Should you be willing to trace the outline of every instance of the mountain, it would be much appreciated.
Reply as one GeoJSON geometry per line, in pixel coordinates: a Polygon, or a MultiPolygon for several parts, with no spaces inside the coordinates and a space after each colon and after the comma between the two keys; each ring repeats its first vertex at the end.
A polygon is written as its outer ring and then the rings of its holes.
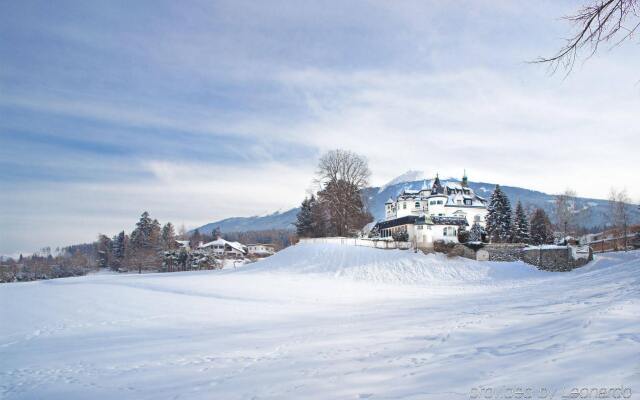
{"type": "Polygon", "coordinates": [[[202,233],[211,233],[215,228],[219,227],[222,232],[236,232],[257,231],[275,229],[294,229],[293,223],[296,219],[299,208],[295,208],[282,213],[278,212],[264,216],[240,217],[233,217],[209,223],[197,228],[202,233]]]}
{"type": "MultiPolygon", "coordinates": [[[[236,217],[210,223],[198,228],[203,233],[208,233],[216,227],[220,227],[223,232],[239,232],[253,230],[280,229],[294,229],[293,223],[300,208],[295,208],[283,213],[276,213],[260,217],[236,217]]],[[[395,197],[403,188],[420,189],[424,183],[424,173],[420,171],[408,171],[380,187],[372,187],[365,189],[364,193],[369,209],[376,220],[384,219],[384,203],[391,197],[395,197]]],[[[585,198],[578,197],[576,203],[576,214],[587,228],[595,228],[605,225],[609,208],[608,200],[585,198]]],[[[545,193],[524,188],[508,186],[500,186],[510,199],[513,207],[519,199],[525,207],[539,207],[545,209],[551,217],[555,196],[545,193]]],[[[489,199],[495,187],[495,183],[469,181],[469,186],[480,196],[489,199]]],[[[636,206],[632,211],[632,217],[634,221],[640,220],[640,212],[636,206]]],[[[459,182],[459,180],[450,178],[441,181],[459,182]]]]}
{"type": "Polygon", "coordinates": [[[393,186],[407,182],[419,181],[424,180],[426,176],[424,171],[413,170],[409,170],[403,174],[393,179],[386,184],[379,188],[378,192],[382,192],[388,188],[393,186]]]}

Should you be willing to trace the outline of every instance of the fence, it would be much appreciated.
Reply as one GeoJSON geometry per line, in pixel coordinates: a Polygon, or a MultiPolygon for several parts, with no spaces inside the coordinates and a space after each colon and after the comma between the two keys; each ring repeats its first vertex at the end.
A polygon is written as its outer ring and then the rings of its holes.
{"type": "Polygon", "coordinates": [[[358,238],[334,237],[329,237],[327,238],[301,238],[298,243],[306,244],[311,243],[334,244],[369,247],[383,249],[402,249],[404,250],[413,248],[411,242],[401,242],[386,240],[382,240],[358,238]]]}
{"type": "MultiPolygon", "coordinates": [[[[624,236],[617,237],[610,237],[589,242],[588,245],[592,248],[594,253],[599,253],[615,251],[620,251],[625,249],[625,243],[624,236]]],[[[640,248],[640,239],[637,233],[632,233],[627,235],[627,242],[626,240],[627,249],[640,248]]]]}

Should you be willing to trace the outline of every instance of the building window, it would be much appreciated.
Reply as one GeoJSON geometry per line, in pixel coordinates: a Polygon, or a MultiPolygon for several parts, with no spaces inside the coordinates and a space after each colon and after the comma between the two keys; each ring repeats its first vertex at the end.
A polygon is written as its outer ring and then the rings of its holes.
{"type": "Polygon", "coordinates": [[[415,208],[419,209],[420,207],[420,202],[415,202],[415,208]]]}
{"type": "Polygon", "coordinates": [[[403,209],[406,209],[406,202],[403,202],[403,209]]]}
{"type": "Polygon", "coordinates": [[[456,236],[456,229],[452,227],[444,227],[443,230],[443,236],[456,236]]]}
{"type": "Polygon", "coordinates": [[[465,205],[472,205],[472,200],[470,199],[465,199],[464,201],[465,205]]]}
{"type": "Polygon", "coordinates": [[[442,205],[443,204],[443,200],[438,200],[437,203],[438,205],[442,205]]]}
{"type": "Polygon", "coordinates": [[[457,200],[457,204],[462,204],[462,200],[457,200]]]}
{"type": "Polygon", "coordinates": [[[423,228],[423,226],[422,225],[418,225],[416,228],[418,229],[416,230],[422,230],[423,228]]]}

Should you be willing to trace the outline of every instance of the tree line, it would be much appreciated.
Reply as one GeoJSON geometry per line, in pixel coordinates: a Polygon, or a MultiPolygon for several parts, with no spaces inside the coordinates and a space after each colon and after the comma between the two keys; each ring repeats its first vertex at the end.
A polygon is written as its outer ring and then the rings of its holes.
{"type": "Polygon", "coordinates": [[[95,269],[95,248],[93,244],[81,244],[57,249],[52,252],[51,248],[46,247],[31,255],[23,256],[21,253],[17,259],[11,258],[0,260],[0,282],[15,282],[68,277],[84,275],[90,271],[95,269]]]}
{"type": "Polygon", "coordinates": [[[550,244],[554,243],[553,226],[546,212],[541,208],[535,208],[528,216],[519,200],[514,211],[507,196],[497,184],[487,207],[486,227],[484,231],[476,221],[472,227],[469,236],[469,241],[480,241],[484,239],[494,243],[521,243],[537,245],[550,244]]]}
{"type": "MultiPolygon", "coordinates": [[[[567,239],[588,232],[580,222],[588,217],[589,207],[580,207],[575,191],[568,189],[555,197],[553,208],[553,224],[545,211],[541,208],[535,208],[530,213],[526,212],[521,202],[517,202],[516,209],[512,213],[510,201],[498,184],[490,199],[486,221],[486,231],[482,232],[477,223],[472,227],[469,240],[477,240],[482,234],[486,234],[485,238],[494,243],[523,243],[536,245],[553,244],[555,239],[565,243],[567,239]]],[[[608,227],[623,236],[626,249],[629,228],[631,224],[631,206],[626,190],[611,189],[609,200],[608,227]]]]}
{"type": "Polygon", "coordinates": [[[207,252],[198,249],[196,244],[191,252],[178,244],[177,240],[194,240],[186,234],[183,227],[177,234],[174,226],[171,222],[161,225],[157,219],[152,219],[146,210],[140,217],[133,231],[128,235],[124,230],[112,237],[100,234],[97,243],[98,268],[108,268],[118,272],[136,271],[140,274],[144,271],[170,272],[191,270],[214,269],[222,268],[223,262],[207,252]]]}

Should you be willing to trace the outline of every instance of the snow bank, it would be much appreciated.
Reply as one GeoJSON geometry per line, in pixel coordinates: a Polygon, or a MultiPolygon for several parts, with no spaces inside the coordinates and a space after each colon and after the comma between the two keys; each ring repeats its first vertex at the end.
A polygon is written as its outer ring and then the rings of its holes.
{"type": "Polygon", "coordinates": [[[488,262],[480,262],[463,258],[448,258],[442,254],[425,254],[408,250],[384,250],[355,246],[332,244],[300,244],[288,248],[270,257],[243,269],[243,272],[260,272],[295,274],[317,274],[363,281],[386,283],[415,284],[470,283],[488,283],[509,280],[517,280],[548,277],[550,273],[539,271],[534,267],[521,262],[502,263],[488,262]]]}

